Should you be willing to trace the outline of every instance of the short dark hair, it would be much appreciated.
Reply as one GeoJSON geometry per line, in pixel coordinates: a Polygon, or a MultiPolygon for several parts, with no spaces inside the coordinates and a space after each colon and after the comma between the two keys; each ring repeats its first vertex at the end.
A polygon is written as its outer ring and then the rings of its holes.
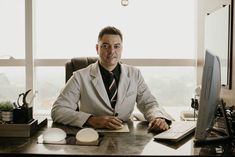
{"type": "Polygon", "coordinates": [[[99,33],[98,37],[98,41],[100,41],[102,37],[106,34],[115,35],[119,35],[121,39],[122,42],[123,38],[122,34],[120,30],[112,26],[106,26],[108,27],[104,27],[99,33]]]}

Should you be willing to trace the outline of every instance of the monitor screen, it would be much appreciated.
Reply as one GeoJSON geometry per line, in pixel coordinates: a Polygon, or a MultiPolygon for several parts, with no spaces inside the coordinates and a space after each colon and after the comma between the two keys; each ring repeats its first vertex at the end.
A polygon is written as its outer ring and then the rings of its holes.
{"type": "Polygon", "coordinates": [[[205,57],[205,61],[203,69],[202,81],[201,84],[201,92],[199,102],[199,106],[197,124],[195,132],[195,140],[205,140],[213,126],[218,105],[220,100],[221,80],[221,72],[220,61],[218,57],[207,51],[206,52],[205,57]]]}

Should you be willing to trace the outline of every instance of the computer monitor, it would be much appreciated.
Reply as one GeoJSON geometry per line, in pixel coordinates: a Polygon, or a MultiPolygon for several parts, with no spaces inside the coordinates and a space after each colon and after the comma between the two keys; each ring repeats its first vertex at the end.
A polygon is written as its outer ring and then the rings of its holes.
{"type": "Polygon", "coordinates": [[[204,63],[202,79],[201,86],[201,92],[200,94],[199,105],[197,123],[195,133],[195,142],[206,141],[208,136],[212,129],[214,125],[214,121],[216,117],[217,109],[221,101],[220,97],[221,85],[221,70],[220,61],[218,57],[207,51],[206,50],[205,59],[205,63],[204,63]]]}

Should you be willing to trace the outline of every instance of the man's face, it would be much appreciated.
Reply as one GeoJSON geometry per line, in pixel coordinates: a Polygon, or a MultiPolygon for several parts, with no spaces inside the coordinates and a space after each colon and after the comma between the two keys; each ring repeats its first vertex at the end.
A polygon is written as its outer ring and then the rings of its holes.
{"type": "Polygon", "coordinates": [[[104,67],[109,68],[115,67],[120,60],[122,51],[122,43],[121,39],[119,35],[112,35],[106,34],[108,35],[104,35],[101,40],[100,40],[96,46],[97,54],[99,55],[100,61],[100,62],[104,67]]]}

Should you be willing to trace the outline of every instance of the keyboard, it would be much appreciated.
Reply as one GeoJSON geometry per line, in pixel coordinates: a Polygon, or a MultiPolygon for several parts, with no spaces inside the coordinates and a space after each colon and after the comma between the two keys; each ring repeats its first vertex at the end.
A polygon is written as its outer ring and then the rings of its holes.
{"type": "Polygon", "coordinates": [[[157,140],[167,140],[175,142],[177,142],[193,132],[195,132],[194,131],[196,127],[196,121],[180,121],[174,122],[173,120],[172,124],[169,129],[154,136],[154,139],[157,140]]]}

